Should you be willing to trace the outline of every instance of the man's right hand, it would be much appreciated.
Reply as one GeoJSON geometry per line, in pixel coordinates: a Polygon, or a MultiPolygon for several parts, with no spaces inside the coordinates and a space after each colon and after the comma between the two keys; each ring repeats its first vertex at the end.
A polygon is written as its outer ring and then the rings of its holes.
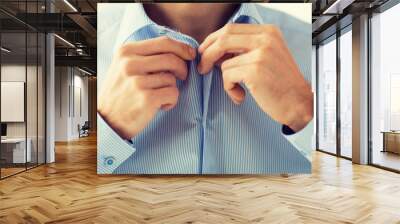
{"type": "Polygon", "coordinates": [[[98,101],[98,112],[109,125],[123,138],[129,139],[135,136],[143,130],[152,119],[159,109],[168,110],[172,109],[177,104],[179,93],[176,83],[176,78],[183,80],[187,78],[188,70],[185,60],[193,60],[196,55],[196,50],[188,45],[176,41],[164,36],[162,37],[136,42],[131,42],[124,45],[117,51],[109,68],[101,88],[98,101]]]}

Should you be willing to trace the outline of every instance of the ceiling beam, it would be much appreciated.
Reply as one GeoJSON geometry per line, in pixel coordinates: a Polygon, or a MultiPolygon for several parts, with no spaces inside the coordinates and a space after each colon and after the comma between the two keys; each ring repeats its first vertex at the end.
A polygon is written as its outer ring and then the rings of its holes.
{"type": "Polygon", "coordinates": [[[82,15],[78,14],[68,14],[67,16],[83,29],[88,35],[88,36],[92,38],[96,38],[96,34],[97,34],[96,28],[93,27],[82,15]]]}
{"type": "Polygon", "coordinates": [[[74,66],[85,67],[89,68],[93,71],[96,71],[97,61],[95,57],[89,56],[55,56],[55,65],[58,66],[74,66]]]}
{"type": "Polygon", "coordinates": [[[342,14],[345,9],[354,2],[356,1],[354,0],[335,0],[337,1],[333,1],[323,12],[323,14],[342,14]]]}

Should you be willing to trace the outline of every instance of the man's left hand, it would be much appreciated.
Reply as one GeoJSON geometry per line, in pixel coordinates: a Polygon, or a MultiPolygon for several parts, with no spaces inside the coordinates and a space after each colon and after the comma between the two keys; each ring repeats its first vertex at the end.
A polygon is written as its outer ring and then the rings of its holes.
{"type": "Polygon", "coordinates": [[[313,114],[313,95],[310,84],[305,80],[289,50],[280,31],[276,26],[270,25],[236,24],[229,24],[219,30],[209,35],[199,47],[199,51],[201,55],[201,60],[198,66],[198,71],[202,74],[206,74],[212,69],[215,64],[220,64],[222,72],[224,89],[235,104],[239,104],[245,99],[245,91],[238,83],[243,83],[247,88],[261,109],[272,118],[281,124],[289,126],[295,133],[305,127],[312,120],[313,114]]]}

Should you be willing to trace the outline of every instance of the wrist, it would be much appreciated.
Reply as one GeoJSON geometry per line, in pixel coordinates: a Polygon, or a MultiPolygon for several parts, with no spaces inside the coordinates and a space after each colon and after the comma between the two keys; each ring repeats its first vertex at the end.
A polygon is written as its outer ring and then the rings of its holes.
{"type": "Polygon", "coordinates": [[[312,120],[313,116],[309,114],[304,114],[296,119],[290,122],[289,122],[287,126],[296,133],[297,132],[301,130],[305,127],[306,127],[308,123],[312,120]]]}
{"type": "Polygon", "coordinates": [[[128,140],[131,139],[131,135],[124,131],[123,126],[119,124],[118,120],[114,120],[109,118],[114,116],[109,116],[105,111],[105,110],[99,107],[97,111],[98,114],[109,127],[114,130],[114,132],[118,134],[121,138],[128,140]]]}
{"type": "Polygon", "coordinates": [[[301,130],[305,127],[306,127],[309,122],[313,119],[313,96],[311,92],[310,96],[304,97],[299,103],[292,105],[294,106],[293,111],[294,111],[291,115],[286,125],[295,132],[297,132],[301,130]]]}

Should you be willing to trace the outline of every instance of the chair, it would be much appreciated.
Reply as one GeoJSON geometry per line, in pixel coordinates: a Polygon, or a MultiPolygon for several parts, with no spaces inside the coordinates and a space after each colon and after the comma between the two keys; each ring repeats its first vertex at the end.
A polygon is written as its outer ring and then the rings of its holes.
{"type": "Polygon", "coordinates": [[[90,125],[89,121],[85,121],[85,123],[80,127],[79,123],[78,126],[79,138],[83,137],[87,137],[89,134],[90,125]]]}

